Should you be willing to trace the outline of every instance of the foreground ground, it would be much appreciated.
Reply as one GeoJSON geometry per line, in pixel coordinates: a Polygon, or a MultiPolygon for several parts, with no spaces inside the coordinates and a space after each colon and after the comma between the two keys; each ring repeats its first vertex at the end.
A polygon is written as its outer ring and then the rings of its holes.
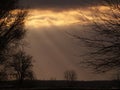
{"type": "Polygon", "coordinates": [[[20,85],[18,81],[6,81],[0,82],[0,90],[107,90],[120,89],[120,81],[63,81],[65,80],[61,81],[57,80],[51,81],[50,80],[46,81],[37,80],[34,80],[30,81],[25,81],[20,85]],[[21,87],[23,88],[20,88],[21,87]]]}

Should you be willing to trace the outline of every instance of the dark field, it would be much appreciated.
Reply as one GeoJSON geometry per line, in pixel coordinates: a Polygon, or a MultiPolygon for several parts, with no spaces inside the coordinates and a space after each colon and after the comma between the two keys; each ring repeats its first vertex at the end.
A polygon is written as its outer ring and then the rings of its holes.
{"type": "Polygon", "coordinates": [[[15,89],[11,88],[13,89],[0,89],[1,90],[118,90],[120,89],[85,89],[73,88],[45,88],[43,89],[44,88],[39,89],[41,88],[37,89],[33,88],[33,89],[32,88],[28,88],[24,89],[23,88],[19,89],[15,89]]]}
{"type": "Polygon", "coordinates": [[[56,81],[58,80],[52,81],[44,81],[34,80],[32,81],[25,81],[20,85],[18,81],[8,81],[0,82],[0,90],[108,90],[119,89],[120,87],[119,88],[120,84],[120,81],[56,81]]]}

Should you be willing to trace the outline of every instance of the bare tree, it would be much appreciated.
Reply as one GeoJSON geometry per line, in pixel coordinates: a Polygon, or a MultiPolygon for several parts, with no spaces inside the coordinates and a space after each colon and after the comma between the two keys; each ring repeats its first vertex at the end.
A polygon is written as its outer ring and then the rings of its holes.
{"type": "Polygon", "coordinates": [[[64,72],[64,78],[69,81],[73,81],[77,79],[77,75],[75,71],[73,70],[68,70],[64,72]]]}
{"type": "Polygon", "coordinates": [[[90,55],[86,54],[90,57],[86,59],[88,60],[84,60],[80,63],[84,63],[87,66],[92,67],[95,71],[100,72],[105,72],[113,69],[117,69],[120,68],[120,0],[103,0],[106,7],[108,7],[108,12],[101,11],[97,10],[95,17],[93,20],[93,24],[92,28],[94,32],[94,35],[95,36],[87,38],[85,37],[74,36],[76,37],[84,42],[86,46],[90,48],[90,55]]]}
{"type": "Polygon", "coordinates": [[[16,76],[14,77],[21,82],[19,83],[22,83],[24,79],[25,81],[26,79],[29,80],[33,80],[34,78],[32,68],[33,64],[32,66],[32,57],[31,56],[26,54],[25,52],[21,51],[20,51],[14,55],[13,55],[12,59],[14,59],[10,61],[9,64],[10,65],[10,69],[12,69],[12,74],[16,76]]]}
{"type": "Polygon", "coordinates": [[[0,0],[0,67],[3,67],[3,68],[0,68],[0,72],[4,71],[1,69],[4,69],[3,64],[5,64],[6,60],[8,60],[8,57],[12,55],[9,53],[13,48],[13,47],[21,45],[20,42],[24,37],[26,30],[25,32],[24,25],[24,21],[26,17],[27,13],[25,10],[21,10],[21,9],[18,10],[17,4],[18,0],[0,0]]]}

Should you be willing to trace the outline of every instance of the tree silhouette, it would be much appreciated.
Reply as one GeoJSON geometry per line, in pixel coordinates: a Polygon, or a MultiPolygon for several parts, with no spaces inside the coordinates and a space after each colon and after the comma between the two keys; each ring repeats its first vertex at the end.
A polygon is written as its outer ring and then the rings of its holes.
{"type": "Polygon", "coordinates": [[[90,54],[87,55],[90,57],[85,60],[81,61],[82,65],[84,63],[86,65],[92,68],[97,72],[105,72],[113,69],[117,69],[120,68],[120,0],[102,0],[104,1],[104,5],[108,7],[108,12],[100,11],[97,9],[95,17],[96,19],[93,20],[93,24],[92,28],[94,32],[94,36],[89,38],[76,36],[76,37],[84,42],[87,47],[91,48],[90,50],[90,54]]]}
{"type": "MultiPolygon", "coordinates": [[[[9,0],[11,1],[5,0],[1,0],[0,3],[0,57],[2,57],[3,54],[1,53],[4,53],[4,50],[9,50],[7,49],[10,45],[14,46],[12,45],[16,44],[16,42],[22,39],[25,34],[24,23],[25,18],[27,13],[26,11],[22,10],[15,11],[15,7],[17,0],[9,0]]],[[[4,61],[2,59],[2,58],[0,58],[0,62],[4,61]]]]}
{"type": "Polygon", "coordinates": [[[21,82],[22,84],[23,80],[33,80],[34,78],[32,68],[33,64],[32,66],[32,57],[31,56],[26,54],[25,52],[21,51],[17,52],[14,56],[13,54],[12,60],[10,60],[9,65],[10,67],[8,68],[12,69],[11,72],[12,75],[15,75],[15,77],[18,81],[19,79],[20,84],[21,82]]]}
{"type": "Polygon", "coordinates": [[[68,70],[64,72],[64,76],[65,80],[72,81],[73,81],[77,79],[77,75],[75,71],[73,70],[68,70]]]}
{"type": "Polygon", "coordinates": [[[3,65],[4,67],[3,63],[4,65],[7,59],[8,61],[8,57],[12,55],[9,53],[11,49],[12,50],[15,47],[20,45],[20,41],[24,38],[25,32],[26,32],[24,28],[24,21],[26,17],[27,13],[27,11],[20,9],[18,10],[17,4],[18,0],[0,0],[0,67],[3,67],[1,68],[0,68],[0,72],[2,72],[4,68],[3,65]]]}

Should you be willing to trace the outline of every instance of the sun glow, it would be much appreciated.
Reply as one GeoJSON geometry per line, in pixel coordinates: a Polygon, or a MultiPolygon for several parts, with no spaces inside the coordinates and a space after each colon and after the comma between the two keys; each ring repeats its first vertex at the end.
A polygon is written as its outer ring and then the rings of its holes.
{"type": "Polygon", "coordinates": [[[37,27],[35,28],[39,27],[48,26],[46,27],[53,26],[59,26],[68,25],[76,23],[77,23],[80,21],[75,17],[79,14],[78,11],[67,11],[59,12],[55,12],[48,10],[31,10],[28,17],[26,24],[28,26],[37,27]]]}
{"type": "MultiPolygon", "coordinates": [[[[32,9],[28,11],[30,11],[28,17],[26,21],[26,27],[33,28],[47,27],[56,26],[63,26],[75,24],[85,24],[89,22],[85,19],[87,18],[90,19],[90,20],[93,19],[92,17],[95,12],[96,11],[92,9],[95,8],[97,7],[90,7],[92,8],[86,9],[82,9],[70,10],[58,11],[60,12],[50,10],[46,10],[32,9]],[[85,17],[86,17],[86,18],[82,18],[85,17]]],[[[99,8],[99,10],[106,11],[108,8],[104,6],[99,6],[96,8],[99,8]]]]}

